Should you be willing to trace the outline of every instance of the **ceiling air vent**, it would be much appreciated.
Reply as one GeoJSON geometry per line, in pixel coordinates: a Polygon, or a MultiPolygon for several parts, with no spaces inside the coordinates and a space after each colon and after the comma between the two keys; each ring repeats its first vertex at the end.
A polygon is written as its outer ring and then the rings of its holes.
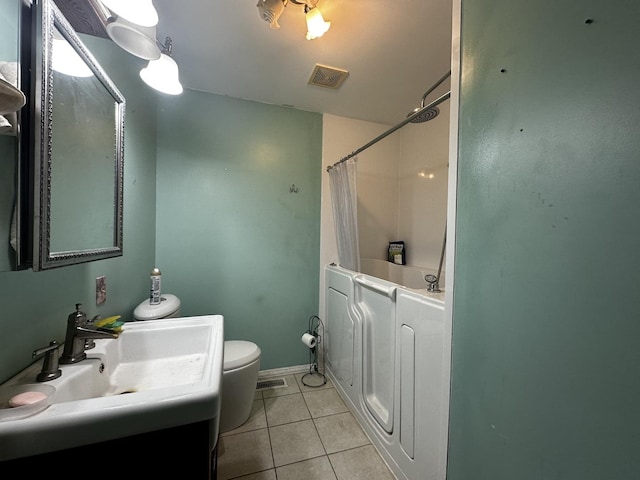
{"type": "Polygon", "coordinates": [[[308,83],[311,85],[334,89],[338,89],[350,73],[347,70],[316,64],[308,83]]]}

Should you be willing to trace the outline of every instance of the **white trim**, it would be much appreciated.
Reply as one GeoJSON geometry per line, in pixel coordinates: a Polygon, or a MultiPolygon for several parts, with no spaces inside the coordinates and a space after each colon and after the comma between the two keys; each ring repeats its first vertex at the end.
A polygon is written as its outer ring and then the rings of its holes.
{"type": "MultiPolygon", "coordinates": [[[[462,0],[452,0],[452,7],[451,80],[450,116],[449,159],[449,167],[447,213],[447,243],[446,256],[447,274],[445,278],[445,311],[443,339],[443,385],[449,388],[443,388],[442,399],[443,411],[448,412],[442,417],[441,439],[442,451],[448,452],[450,402],[451,367],[452,333],[454,312],[453,312],[455,268],[456,227],[457,197],[457,184],[459,117],[461,70],[460,41],[461,37],[461,6],[462,0]]],[[[443,478],[446,478],[448,453],[441,460],[440,471],[444,473],[443,478]]]]}
{"type": "Polygon", "coordinates": [[[292,375],[300,373],[305,373],[309,371],[309,365],[299,365],[297,366],[293,366],[273,369],[265,370],[261,370],[258,375],[258,379],[270,378],[272,377],[288,375],[292,375]]]}

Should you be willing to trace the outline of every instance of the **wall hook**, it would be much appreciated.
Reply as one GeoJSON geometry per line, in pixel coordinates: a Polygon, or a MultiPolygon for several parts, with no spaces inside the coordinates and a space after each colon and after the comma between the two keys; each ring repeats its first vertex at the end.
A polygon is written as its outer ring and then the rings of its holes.
{"type": "Polygon", "coordinates": [[[290,193],[297,193],[299,192],[299,188],[294,185],[296,184],[292,184],[289,189],[290,193]]]}

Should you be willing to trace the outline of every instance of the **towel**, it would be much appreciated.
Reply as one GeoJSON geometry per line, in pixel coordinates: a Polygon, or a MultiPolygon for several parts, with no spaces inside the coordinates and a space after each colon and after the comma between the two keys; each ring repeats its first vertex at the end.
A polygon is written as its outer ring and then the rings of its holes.
{"type": "Polygon", "coordinates": [[[17,126],[17,113],[8,113],[4,115],[0,115],[0,135],[16,136],[18,131],[17,126]]]}
{"type": "Polygon", "coordinates": [[[18,66],[17,62],[0,62],[0,135],[9,135],[13,136],[17,135],[17,117],[16,112],[22,108],[26,103],[26,98],[22,91],[17,88],[18,70],[18,66]]]}
{"type": "Polygon", "coordinates": [[[26,103],[26,98],[24,94],[18,87],[18,66],[16,62],[0,62],[0,115],[16,112],[22,108],[26,103]]]}

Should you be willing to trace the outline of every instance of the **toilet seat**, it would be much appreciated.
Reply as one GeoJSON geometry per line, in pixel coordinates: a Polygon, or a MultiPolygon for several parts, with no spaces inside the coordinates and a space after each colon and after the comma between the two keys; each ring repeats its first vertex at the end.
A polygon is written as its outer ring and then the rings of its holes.
{"type": "Polygon", "coordinates": [[[260,348],[252,342],[240,340],[230,340],[224,342],[224,360],[223,371],[227,371],[232,370],[251,364],[260,358],[261,352],[260,348]]]}

